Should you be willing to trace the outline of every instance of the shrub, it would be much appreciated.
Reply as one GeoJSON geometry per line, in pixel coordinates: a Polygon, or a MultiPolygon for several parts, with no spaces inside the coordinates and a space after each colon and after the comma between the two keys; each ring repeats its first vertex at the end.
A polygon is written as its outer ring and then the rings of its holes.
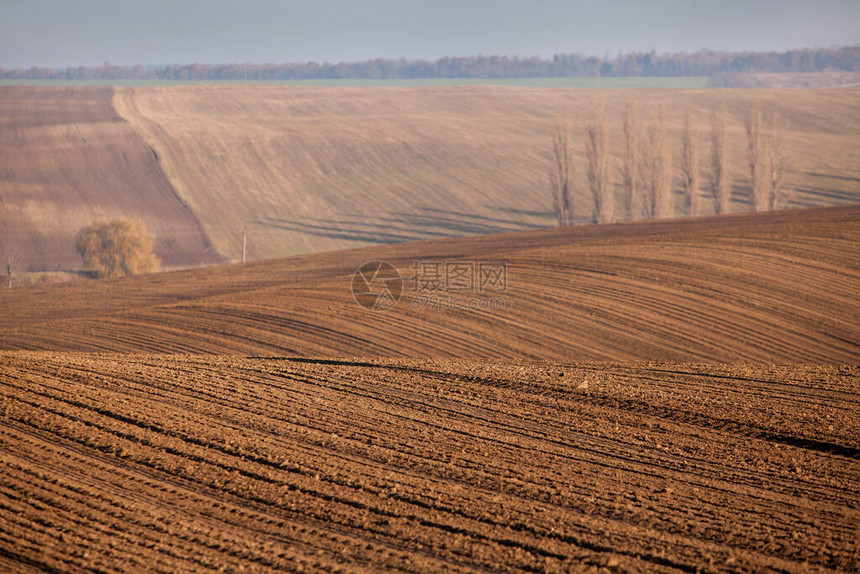
{"type": "Polygon", "coordinates": [[[98,222],[80,229],[76,237],[76,249],[81,256],[86,268],[94,270],[99,277],[117,277],[157,271],[160,266],[160,261],[152,252],[153,239],[147,235],[138,221],[127,219],[98,222]]]}

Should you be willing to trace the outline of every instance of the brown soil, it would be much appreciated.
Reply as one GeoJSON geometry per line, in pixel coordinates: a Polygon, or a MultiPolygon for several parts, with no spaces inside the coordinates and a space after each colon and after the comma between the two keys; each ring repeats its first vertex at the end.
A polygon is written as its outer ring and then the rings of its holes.
{"type": "Polygon", "coordinates": [[[283,571],[562,571],[607,569],[611,571],[856,571],[860,565],[860,370],[856,367],[765,367],[682,364],[581,364],[475,361],[355,360],[5,353],[0,356],[0,568],[18,571],[283,571]]]}
{"type": "Polygon", "coordinates": [[[860,206],[633,224],[579,227],[387,246],[120,279],[0,291],[0,402],[0,570],[137,572],[260,571],[681,571],[855,571],[860,569],[860,261],[860,206]],[[493,262],[509,265],[504,310],[413,309],[420,295],[407,286],[399,305],[380,313],[360,308],[349,291],[356,267],[373,258],[391,261],[408,280],[414,261],[493,262]],[[839,365],[755,365],[750,362],[851,363],[839,365]],[[82,354],[97,349],[139,354],[82,354]]]}
{"type": "Polygon", "coordinates": [[[116,113],[112,104],[113,88],[74,88],[2,87],[0,94],[0,198],[8,211],[4,214],[9,229],[0,229],[0,234],[19,255],[22,270],[78,269],[82,264],[75,250],[74,236],[79,229],[95,220],[128,217],[140,219],[148,231],[156,237],[155,250],[166,266],[187,266],[218,262],[222,260],[214,251],[194,214],[176,193],[162,172],[155,152],[147,146],[135,130],[116,113]]]}
{"type": "Polygon", "coordinates": [[[617,225],[577,227],[378,247],[139,277],[0,292],[0,348],[30,350],[256,354],[341,356],[538,358],[560,360],[615,360],[803,362],[822,363],[860,363],[860,206],[617,225]],[[502,298],[505,308],[476,310],[416,308],[426,292],[414,291],[410,281],[415,260],[508,264],[507,292],[451,293],[455,301],[502,298]],[[373,312],[358,306],[350,290],[353,273],[363,262],[384,259],[397,266],[406,282],[402,301],[387,312],[373,312]]]}

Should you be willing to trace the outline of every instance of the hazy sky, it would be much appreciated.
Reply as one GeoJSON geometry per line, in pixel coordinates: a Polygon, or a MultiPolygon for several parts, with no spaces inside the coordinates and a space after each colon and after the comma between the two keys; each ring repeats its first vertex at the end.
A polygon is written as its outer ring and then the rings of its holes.
{"type": "Polygon", "coordinates": [[[221,63],[250,62],[269,63],[316,61],[338,62],[381,57],[435,58],[447,55],[501,54],[526,56],[573,52],[613,56],[620,50],[694,51],[700,48],[738,50],[772,50],[860,44],[860,0],[365,0],[244,0],[0,0],[0,67],[101,65],[105,60],[115,64],[221,63]]]}

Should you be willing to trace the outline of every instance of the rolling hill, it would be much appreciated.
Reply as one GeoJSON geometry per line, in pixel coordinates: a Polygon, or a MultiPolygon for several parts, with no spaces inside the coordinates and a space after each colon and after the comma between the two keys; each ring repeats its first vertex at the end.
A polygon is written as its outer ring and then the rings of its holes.
{"type": "MultiPolygon", "coordinates": [[[[137,217],[152,234],[169,272],[110,280],[84,280],[0,291],[0,570],[20,572],[381,571],[428,572],[543,571],[858,571],[860,567],[860,97],[859,90],[595,90],[489,86],[404,88],[198,85],[133,87],[0,87],[0,241],[19,251],[24,269],[75,269],[74,232],[98,218],[137,217]],[[635,99],[647,124],[659,103],[668,106],[669,136],[677,157],[681,120],[690,105],[703,143],[712,109],[727,105],[735,214],[672,219],[554,228],[545,181],[552,127],[564,117],[580,135],[596,102],[606,107],[613,163],[620,165],[622,111],[635,99]],[[786,119],[787,194],[779,212],[747,214],[743,117],[757,100],[786,119]],[[237,264],[246,229],[250,263],[237,264]]],[[[580,140],[574,222],[591,220],[580,140]]],[[[799,79],[771,76],[761,83],[776,86],[799,79]]]]}
{"type": "Polygon", "coordinates": [[[4,87],[0,91],[0,212],[6,225],[0,224],[0,236],[20,255],[22,270],[77,269],[82,264],[75,250],[74,234],[82,227],[96,220],[123,217],[137,217],[155,238],[155,251],[167,267],[209,264],[223,261],[202,231],[198,218],[175,192],[159,166],[157,158],[136,131],[116,113],[112,104],[113,89],[70,87],[63,88],[4,87]]]}
{"type": "MultiPolygon", "coordinates": [[[[123,278],[0,291],[0,569],[21,572],[89,570],[111,572],[240,571],[666,571],[855,571],[860,565],[860,303],[860,205],[506,233],[361,248],[123,278]],[[373,260],[390,261],[403,278],[401,298],[391,309],[367,310],[352,293],[356,270],[373,260]],[[442,291],[424,291],[432,264],[506,266],[506,281],[463,290],[458,278],[442,291]],[[470,300],[503,301],[504,306],[469,306],[470,300]]],[[[394,295],[397,274],[384,272],[394,295]]]]}
{"type": "MultiPolygon", "coordinates": [[[[786,207],[829,205],[860,201],[860,100],[856,91],[702,90],[591,90],[488,87],[406,88],[302,88],[253,86],[119,88],[114,99],[117,111],[158,151],[167,177],[200,218],[222,255],[237,260],[243,227],[250,228],[249,254],[256,259],[381,243],[547,227],[553,224],[546,177],[552,128],[559,117],[568,117],[581,132],[596,101],[605,103],[611,151],[620,167],[622,113],[628,101],[638,100],[644,124],[660,102],[667,105],[670,141],[675,153],[679,153],[680,128],[687,104],[693,107],[703,139],[708,130],[711,111],[725,102],[729,111],[728,134],[737,210],[747,210],[744,119],[750,104],[759,99],[768,112],[774,108],[786,119],[785,152],[789,166],[786,207]]],[[[591,221],[590,199],[586,196],[584,146],[576,143],[580,155],[574,210],[576,222],[591,221]]],[[[708,147],[701,145],[703,166],[708,147]]]]}
{"type": "MultiPolygon", "coordinates": [[[[130,216],[140,218],[156,237],[159,255],[170,265],[183,266],[240,259],[243,228],[248,230],[248,256],[251,260],[405,241],[544,228],[553,224],[545,181],[551,130],[558,117],[569,117],[580,132],[593,105],[599,98],[606,106],[611,149],[620,162],[622,111],[628,101],[638,100],[644,123],[660,101],[667,105],[671,141],[677,155],[681,120],[689,103],[704,139],[712,110],[725,102],[730,114],[729,130],[737,211],[746,211],[743,118],[751,101],[762,100],[766,111],[776,108],[787,121],[786,154],[789,162],[787,207],[841,205],[860,201],[860,99],[856,90],[600,90],[509,87],[341,88],[278,86],[212,85],[117,88],[81,87],[0,87],[0,195],[9,209],[26,268],[50,269],[80,265],[69,241],[79,226],[99,217],[130,216]]],[[[580,161],[574,207],[577,224],[591,219],[590,203],[584,192],[585,165],[580,161]]],[[[708,149],[702,144],[702,164],[708,149]]]]}
{"type": "Polygon", "coordinates": [[[572,360],[754,361],[759,362],[857,362],[860,358],[860,206],[529,231],[374,247],[152,275],[0,292],[0,349],[127,352],[261,354],[316,356],[359,356],[517,358],[572,360]],[[354,273],[365,261],[386,260],[396,266],[403,280],[403,299],[388,311],[372,311],[359,306],[351,291],[354,273]],[[506,284],[460,290],[427,291],[426,263],[506,265],[506,284]]]}

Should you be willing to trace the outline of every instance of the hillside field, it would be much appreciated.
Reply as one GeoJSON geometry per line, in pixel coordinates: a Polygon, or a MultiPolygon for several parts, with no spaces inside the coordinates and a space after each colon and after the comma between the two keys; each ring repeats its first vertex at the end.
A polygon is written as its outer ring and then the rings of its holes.
{"type": "MultiPolygon", "coordinates": [[[[581,135],[588,114],[598,100],[605,102],[614,167],[620,167],[622,112],[628,101],[637,101],[646,124],[660,102],[667,104],[671,147],[679,154],[679,130],[687,105],[692,105],[701,138],[701,164],[707,163],[706,135],[712,110],[725,103],[730,113],[729,136],[736,211],[748,211],[743,119],[751,102],[761,100],[767,113],[776,109],[786,119],[787,197],[781,208],[841,205],[860,201],[860,98],[857,90],[770,90],[588,89],[490,86],[386,87],[339,87],[235,85],[114,87],[0,87],[0,193],[14,223],[8,233],[21,254],[23,270],[73,268],[80,265],[70,240],[79,227],[95,219],[121,216],[138,217],[157,238],[158,254],[173,268],[241,258],[243,228],[248,230],[247,254],[251,260],[397,242],[550,227],[553,223],[547,180],[551,131],[558,118],[567,117],[581,135]]],[[[584,183],[583,143],[579,140],[575,223],[589,223],[592,214],[584,183]]],[[[680,197],[676,213],[684,215],[680,197]]]]}
{"type": "Polygon", "coordinates": [[[202,231],[198,218],[175,192],[160,168],[156,156],[134,129],[117,114],[112,106],[112,88],[0,88],[0,238],[20,254],[22,271],[31,270],[79,269],[81,261],[75,250],[75,234],[82,227],[102,218],[135,217],[156,237],[155,251],[167,267],[209,264],[223,261],[202,231]]]}
{"type": "MultiPolygon", "coordinates": [[[[860,212],[857,202],[857,114],[852,92],[823,91],[797,96],[758,92],[792,119],[792,210],[551,228],[540,178],[554,112],[569,111],[581,126],[594,92],[511,88],[345,89],[215,86],[187,88],[74,89],[62,95],[50,88],[0,89],[0,104],[22,122],[4,125],[3,186],[18,227],[35,250],[39,222],[85,221],[98,215],[138,212],[170,266],[195,268],[122,278],[0,289],[0,571],[21,572],[572,572],[852,572],[860,569],[860,212]],[[217,264],[236,257],[243,225],[249,229],[250,263],[217,264]]],[[[728,97],[736,135],[749,98],[734,91],[671,92],[613,90],[605,94],[607,109],[618,111],[633,94],[644,108],[673,96],[673,130],[686,101],[703,111],[728,97]]]]}
{"type": "MultiPolygon", "coordinates": [[[[222,255],[236,260],[244,225],[250,228],[249,254],[253,259],[385,243],[553,226],[547,179],[552,128],[559,117],[568,117],[581,132],[596,101],[605,102],[611,152],[620,167],[622,112],[628,101],[638,100],[645,123],[661,101],[668,105],[671,147],[679,154],[679,130],[687,104],[693,106],[704,138],[712,110],[725,102],[730,111],[729,132],[737,210],[747,210],[743,120],[751,102],[761,99],[766,110],[777,109],[791,126],[785,137],[789,167],[787,207],[828,205],[860,201],[860,99],[857,91],[623,90],[607,91],[493,87],[401,88],[307,88],[217,86],[201,87],[118,89],[114,99],[117,110],[159,152],[166,175],[200,218],[222,255]]],[[[574,211],[576,222],[589,222],[592,214],[585,183],[584,143],[575,144],[580,155],[574,211]]],[[[708,148],[702,145],[702,164],[708,148]]]]}
{"type": "Polygon", "coordinates": [[[564,228],[375,247],[129,278],[16,290],[0,290],[0,348],[26,350],[356,356],[511,358],[566,360],[638,360],[794,363],[858,362],[860,350],[860,206],[695,219],[564,228]],[[429,291],[415,282],[422,262],[435,262],[507,265],[505,289],[446,291],[429,291]],[[353,274],[364,262],[382,259],[397,267],[403,282],[401,301],[388,311],[370,311],[359,306],[352,294],[353,274]]]}
{"type": "Polygon", "coordinates": [[[251,571],[415,572],[540,571],[853,571],[860,567],[860,305],[860,207],[850,207],[535,231],[394,245],[126,278],[0,291],[0,477],[0,568],[18,572],[95,570],[104,572],[251,571]],[[415,261],[482,261],[508,264],[504,309],[416,308],[424,294],[405,288],[399,304],[385,311],[361,308],[350,290],[357,267],[374,258],[392,261],[405,276],[415,261]]]}

